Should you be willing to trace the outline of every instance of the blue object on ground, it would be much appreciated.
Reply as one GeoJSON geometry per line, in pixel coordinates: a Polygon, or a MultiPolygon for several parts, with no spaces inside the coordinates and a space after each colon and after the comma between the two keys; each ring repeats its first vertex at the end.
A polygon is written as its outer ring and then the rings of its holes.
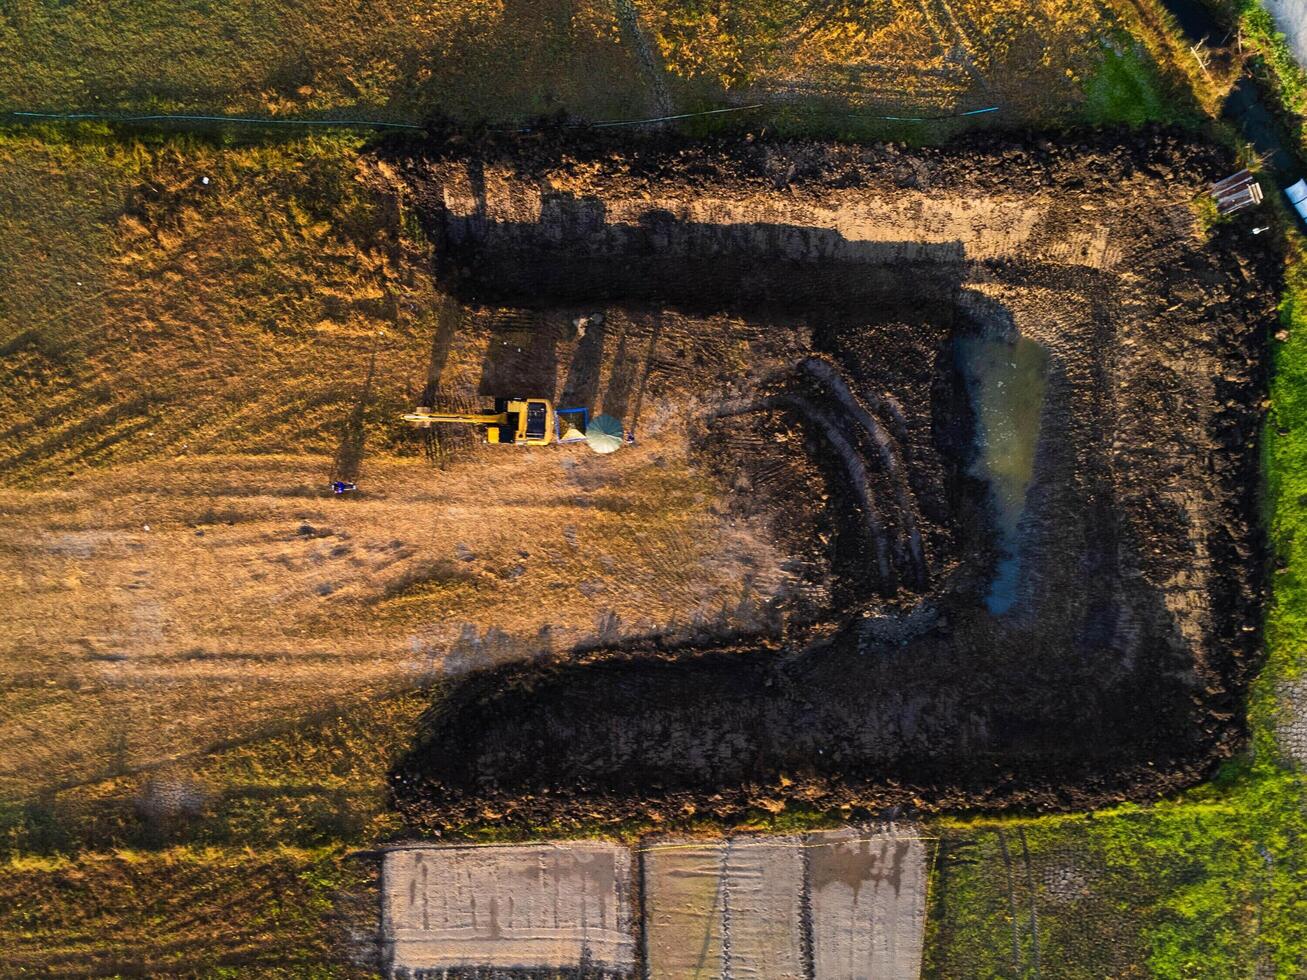
{"type": "Polygon", "coordinates": [[[556,410],[556,430],[558,442],[563,443],[582,441],[589,422],[589,413],[587,408],[565,408],[556,410]],[[569,429],[574,429],[583,435],[569,439],[563,437],[569,429]]]}

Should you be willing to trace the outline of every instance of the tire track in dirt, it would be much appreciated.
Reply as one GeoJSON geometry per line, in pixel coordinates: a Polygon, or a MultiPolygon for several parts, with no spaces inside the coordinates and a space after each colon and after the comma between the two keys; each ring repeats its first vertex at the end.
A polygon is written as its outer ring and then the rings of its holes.
{"type": "Polygon", "coordinates": [[[852,488],[862,512],[869,538],[875,550],[877,567],[883,582],[890,583],[891,573],[885,520],[874,501],[866,468],[861,456],[839,429],[834,419],[806,398],[791,394],[778,394],[742,405],[727,405],[719,407],[710,414],[709,420],[783,407],[796,409],[819,428],[848,471],[852,488]]]}
{"type": "MultiPolygon", "coordinates": [[[[924,586],[929,576],[923,555],[921,535],[918,526],[917,507],[906,475],[901,464],[899,448],[884,428],[867,410],[851,392],[839,373],[829,362],[819,358],[808,358],[800,364],[801,368],[822,381],[849,413],[855,418],[875,444],[883,466],[890,479],[898,509],[897,518],[902,527],[902,546],[908,549],[916,587],[924,586]]],[[[867,398],[879,411],[886,412],[897,422],[899,433],[903,431],[902,413],[887,411],[886,400],[872,394],[867,398]]]]}
{"type": "Polygon", "coordinates": [[[983,88],[988,90],[988,82],[983,73],[976,66],[974,56],[975,46],[966,35],[946,0],[917,0],[917,5],[929,27],[944,51],[953,60],[952,56],[955,51],[961,56],[956,60],[973,79],[983,88]]]}
{"type": "Polygon", "coordinates": [[[667,88],[664,71],[655,54],[649,38],[639,21],[639,15],[632,0],[614,0],[615,11],[623,35],[634,50],[658,115],[666,117],[675,113],[675,108],[667,88]]]}

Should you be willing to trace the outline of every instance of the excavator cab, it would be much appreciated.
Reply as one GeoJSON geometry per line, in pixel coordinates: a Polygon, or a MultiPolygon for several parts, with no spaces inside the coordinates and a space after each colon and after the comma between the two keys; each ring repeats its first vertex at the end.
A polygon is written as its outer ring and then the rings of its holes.
{"type": "Polygon", "coordinates": [[[510,442],[517,445],[548,445],[554,441],[554,414],[549,400],[533,399],[496,399],[495,412],[505,418],[504,423],[490,428],[487,434],[487,442],[510,442]]]}

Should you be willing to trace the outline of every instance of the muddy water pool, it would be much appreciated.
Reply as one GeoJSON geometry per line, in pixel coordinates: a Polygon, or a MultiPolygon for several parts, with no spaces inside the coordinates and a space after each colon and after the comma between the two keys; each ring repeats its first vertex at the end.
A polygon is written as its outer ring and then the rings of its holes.
{"type": "Polygon", "coordinates": [[[1015,603],[1021,566],[1021,552],[1018,531],[1034,467],[1047,377],[1048,355],[1042,344],[1008,332],[1002,335],[985,334],[959,337],[955,342],[954,357],[964,378],[975,418],[975,457],[970,469],[971,475],[986,482],[999,545],[999,559],[985,600],[988,610],[997,616],[1010,610],[1015,603]]]}

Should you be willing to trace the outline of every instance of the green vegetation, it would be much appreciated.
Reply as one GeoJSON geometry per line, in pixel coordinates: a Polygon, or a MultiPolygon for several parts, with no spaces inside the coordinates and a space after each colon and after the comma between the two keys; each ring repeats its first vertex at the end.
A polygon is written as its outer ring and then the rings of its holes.
{"type": "Polygon", "coordinates": [[[0,856],[75,854],[83,851],[186,846],[231,848],[277,845],[304,849],[343,843],[366,846],[397,831],[398,824],[385,805],[385,774],[431,698],[430,691],[415,691],[358,705],[320,718],[303,719],[282,733],[265,735],[183,762],[44,794],[40,801],[0,811],[0,856]]]}
{"type": "Polygon", "coordinates": [[[1283,109],[1290,114],[1301,114],[1307,107],[1307,73],[1294,57],[1283,33],[1279,31],[1270,12],[1257,0],[1211,0],[1212,4],[1222,10],[1230,21],[1238,25],[1244,46],[1260,54],[1264,61],[1263,78],[1273,84],[1277,98],[1283,109]]]}
{"type": "Polygon", "coordinates": [[[1283,342],[1275,342],[1274,377],[1271,390],[1272,411],[1267,421],[1264,454],[1267,482],[1270,534],[1278,559],[1273,580],[1275,600],[1267,626],[1267,638],[1272,654],[1256,685],[1252,713],[1262,752],[1268,754],[1273,750],[1269,737],[1276,715],[1275,691],[1283,680],[1299,676],[1307,664],[1307,512],[1301,502],[1307,491],[1307,264],[1301,258],[1290,266],[1281,316],[1283,342]]]}
{"type": "Polygon", "coordinates": [[[1124,123],[1136,127],[1148,122],[1178,122],[1176,101],[1164,97],[1164,82],[1155,63],[1149,58],[1138,43],[1127,36],[1113,44],[1104,46],[1101,60],[1084,84],[1085,102],[1083,113],[1086,121],[1095,124],[1124,123]]]}
{"type": "Polygon", "coordinates": [[[1221,214],[1214,199],[1209,196],[1203,196],[1190,203],[1197,220],[1198,233],[1206,240],[1216,226],[1228,223],[1231,219],[1230,215],[1221,214]]]}
{"type": "Polygon", "coordinates": [[[1307,130],[1304,126],[1304,114],[1307,110],[1307,72],[1294,56],[1283,33],[1279,31],[1271,14],[1260,0],[1208,0],[1209,5],[1219,12],[1232,30],[1238,32],[1241,60],[1239,68],[1244,61],[1249,72],[1270,96],[1266,101],[1280,127],[1288,137],[1286,144],[1289,149],[1297,149],[1300,156],[1307,151],[1307,130]]]}
{"type": "MultiPolygon", "coordinates": [[[[242,3],[231,0],[188,0],[163,8],[143,0],[103,4],[62,4],[12,0],[0,6],[0,110],[130,113],[187,113],[421,123],[436,113],[469,120],[515,120],[559,112],[590,119],[641,118],[659,113],[659,91],[667,91],[676,112],[766,101],[766,111],[706,120],[707,130],[753,126],[812,136],[903,138],[916,143],[944,140],[976,122],[903,123],[881,117],[947,117],[956,111],[998,105],[1007,125],[1083,118],[1078,80],[1092,73],[1097,39],[1112,32],[1116,14],[1109,3],[1037,4],[1024,0],[950,0],[946,10],[930,10],[905,0],[862,0],[816,5],[798,0],[749,0],[733,3],[636,0],[634,26],[611,0],[516,0],[501,4],[460,0],[416,7],[393,0],[242,3]]],[[[1091,107],[1089,118],[1113,122],[1124,105],[1091,107]]],[[[1136,84],[1147,73],[1128,65],[1136,84]]]]}
{"type": "Polygon", "coordinates": [[[368,907],[367,894],[375,894],[374,873],[367,863],[346,857],[341,847],[304,849],[270,846],[258,850],[181,847],[144,851],[123,850],[68,859],[19,859],[0,865],[0,962],[6,975],[88,975],[335,976],[368,975],[363,969],[350,969],[345,951],[367,955],[370,930],[375,928],[375,901],[368,907]]]}
{"type": "Polygon", "coordinates": [[[266,971],[298,975],[351,975],[342,965],[375,928],[375,863],[350,855],[394,834],[399,826],[385,804],[385,774],[432,693],[422,690],[366,704],[164,768],[48,794],[40,801],[0,810],[0,960],[9,968],[67,973],[122,972],[155,974],[175,970],[188,974],[231,968],[240,976],[266,971]]]}
{"type": "Polygon", "coordinates": [[[629,52],[623,45],[611,4],[551,0],[497,4],[466,0],[416,5],[399,0],[274,2],[253,4],[236,0],[190,0],[164,5],[144,0],[80,4],[11,0],[0,6],[0,109],[79,111],[185,112],[420,121],[430,113],[513,118],[552,111],[565,105],[596,117],[639,115],[646,105],[641,79],[629,52]]]}
{"type": "Polygon", "coordinates": [[[1196,978],[1245,976],[1255,964],[1261,976],[1298,977],[1307,947],[1307,925],[1300,914],[1307,900],[1307,788],[1300,777],[1269,760],[1232,764],[1216,781],[1174,800],[1077,816],[977,821],[943,820],[934,825],[942,840],[933,888],[929,976],[1032,976],[1036,963],[1057,964],[1058,977],[1142,976],[1196,978]]]}
{"type": "Polygon", "coordinates": [[[1239,16],[1239,23],[1248,40],[1260,50],[1265,58],[1272,77],[1278,82],[1279,95],[1285,109],[1295,113],[1302,113],[1307,105],[1307,73],[1290,52],[1285,36],[1279,32],[1269,11],[1259,3],[1248,0],[1241,0],[1235,8],[1239,16]]]}

